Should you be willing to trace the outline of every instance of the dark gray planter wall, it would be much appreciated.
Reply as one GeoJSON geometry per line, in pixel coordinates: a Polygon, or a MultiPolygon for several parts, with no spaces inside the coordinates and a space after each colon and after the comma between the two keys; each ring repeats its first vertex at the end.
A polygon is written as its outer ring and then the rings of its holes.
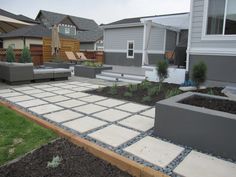
{"type": "Polygon", "coordinates": [[[96,77],[96,74],[100,74],[102,72],[100,71],[107,70],[112,70],[112,67],[105,67],[97,68],[84,66],[80,65],[76,65],[74,68],[74,75],[77,76],[83,77],[94,78],[96,77]]]}
{"type": "Polygon", "coordinates": [[[204,61],[207,65],[208,69],[207,74],[207,80],[214,81],[227,82],[231,82],[236,83],[236,57],[234,56],[216,56],[204,55],[206,56],[200,55],[190,55],[190,72],[191,72],[193,65],[200,61],[204,61]]]}
{"type": "MultiPolygon", "coordinates": [[[[127,54],[125,53],[120,53],[106,52],[104,53],[105,59],[105,64],[112,65],[129,66],[141,66],[142,64],[142,54],[140,53],[135,53],[134,58],[127,58],[127,54]]],[[[164,54],[149,54],[149,64],[155,65],[158,61],[164,58],[164,54]]]]}
{"type": "Polygon", "coordinates": [[[62,63],[50,62],[46,62],[44,63],[45,67],[57,68],[61,68],[70,69],[68,68],[72,65],[68,63],[62,63]]]}
{"type": "MultiPolygon", "coordinates": [[[[154,134],[158,136],[172,141],[178,144],[186,145],[197,149],[201,151],[215,154],[226,158],[230,158],[236,160],[236,143],[235,139],[236,133],[236,115],[212,110],[184,104],[178,103],[179,101],[197,93],[188,92],[156,103],[156,113],[154,130],[154,134]]],[[[210,96],[216,98],[227,99],[222,97],[210,96]]],[[[202,93],[197,95],[203,95],[202,93]]]]}

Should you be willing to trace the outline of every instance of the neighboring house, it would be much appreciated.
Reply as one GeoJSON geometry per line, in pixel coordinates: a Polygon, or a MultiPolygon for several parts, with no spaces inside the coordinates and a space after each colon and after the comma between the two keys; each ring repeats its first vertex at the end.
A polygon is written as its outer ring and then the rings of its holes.
{"type": "Polygon", "coordinates": [[[173,53],[180,42],[185,46],[187,46],[187,42],[183,43],[182,36],[186,36],[188,29],[188,23],[189,13],[179,13],[181,14],[160,15],[158,16],[142,17],[125,19],[108,24],[103,26],[104,32],[104,43],[105,63],[113,65],[134,66],[142,66],[142,61],[144,49],[144,33],[146,33],[144,26],[145,26],[145,21],[149,21],[149,19],[155,19],[156,23],[152,23],[150,27],[150,35],[147,40],[148,44],[147,53],[148,51],[149,64],[154,65],[160,60],[164,58],[167,53],[173,53]],[[174,24],[179,24],[177,23],[183,24],[179,30],[174,24]],[[160,23],[157,22],[160,21],[160,23]]]}
{"type": "Polygon", "coordinates": [[[59,33],[72,37],[79,40],[80,42],[80,48],[83,50],[97,50],[102,47],[103,34],[102,30],[97,24],[94,20],[78,17],[63,14],[40,10],[36,18],[37,21],[39,21],[48,28],[50,29],[54,24],[58,25],[59,29],[59,33]]]}
{"type": "Polygon", "coordinates": [[[193,65],[200,61],[204,61],[207,65],[208,69],[207,76],[207,80],[212,83],[212,81],[219,84],[225,82],[222,84],[229,83],[236,83],[236,0],[192,0],[191,3],[190,27],[189,31],[190,31],[187,54],[188,53],[189,70],[191,71],[193,65]]]}

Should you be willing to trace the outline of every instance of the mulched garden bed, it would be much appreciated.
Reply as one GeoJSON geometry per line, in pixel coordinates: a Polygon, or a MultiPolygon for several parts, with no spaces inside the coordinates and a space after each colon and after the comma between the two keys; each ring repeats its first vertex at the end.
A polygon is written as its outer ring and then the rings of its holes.
{"type": "MultiPolygon", "coordinates": [[[[179,94],[183,93],[183,91],[179,90],[180,85],[174,84],[164,83],[163,82],[161,87],[159,88],[160,83],[144,81],[143,83],[135,85],[123,86],[116,86],[101,88],[94,90],[87,91],[87,93],[103,96],[108,97],[124,100],[126,100],[134,102],[151,106],[154,106],[156,102],[179,94]]],[[[215,88],[210,88],[204,89],[197,91],[193,91],[196,92],[204,93],[221,96],[226,96],[220,91],[224,88],[217,87],[213,87],[215,88]]]]}
{"type": "Polygon", "coordinates": [[[197,96],[195,96],[182,100],[180,103],[206,108],[220,111],[229,113],[236,114],[236,103],[235,101],[225,100],[213,98],[201,96],[195,95],[197,96]]]}
{"type": "Polygon", "coordinates": [[[16,162],[11,164],[0,167],[0,177],[131,177],[130,175],[124,172],[102,160],[85,151],[84,149],[77,146],[64,139],[60,139],[48,144],[23,157],[23,158],[16,162]],[[54,156],[59,156],[62,160],[57,168],[47,167],[48,162],[51,162],[54,156]]]}

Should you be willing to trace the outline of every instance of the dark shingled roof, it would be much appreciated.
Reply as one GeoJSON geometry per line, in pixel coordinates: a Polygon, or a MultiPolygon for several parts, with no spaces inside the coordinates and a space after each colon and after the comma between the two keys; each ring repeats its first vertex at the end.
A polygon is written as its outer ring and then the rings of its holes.
{"type": "Polygon", "coordinates": [[[167,16],[176,15],[187,14],[185,13],[177,13],[173,14],[169,14],[161,15],[145,16],[142,17],[128,18],[117,21],[104,25],[104,26],[111,25],[127,24],[134,23],[140,23],[140,20],[143,18],[147,18],[156,17],[167,16]]]}
{"type": "Polygon", "coordinates": [[[0,15],[4,16],[18,20],[25,22],[30,23],[38,24],[38,22],[34,20],[23,15],[16,15],[7,11],[6,11],[2,9],[0,9],[0,15]]]}
{"type": "MultiPolygon", "coordinates": [[[[6,33],[0,35],[0,38],[9,38],[26,37],[38,38],[47,37],[51,37],[51,30],[39,24],[37,25],[28,26],[21,28],[17,29],[13,31],[6,33]]],[[[61,37],[70,38],[72,38],[64,35],[62,35],[60,34],[61,37]]]]}
{"type": "Polygon", "coordinates": [[[67,17],[71,19],[71,21],[76,25],[78,29],[83,30],[94,30],[98,28],[98,27],[97,23],[93,20],[79,17],[72,16],[58,13],[46,11],[41,9],[37,16],[36,18],[36,20],[39,16],[41,12],[43,15],[49,22],[53,27],[54,24],[58,24],[62,21],[67,17]]]}
{"type": "Polygon", "coordinates": [[[91,31],[85,31],[77,33],[76,37],[79,41],[80,39],[80,42],[95,42],[103,38],[103,30],[99,28],[99,29],[91,31]]]}

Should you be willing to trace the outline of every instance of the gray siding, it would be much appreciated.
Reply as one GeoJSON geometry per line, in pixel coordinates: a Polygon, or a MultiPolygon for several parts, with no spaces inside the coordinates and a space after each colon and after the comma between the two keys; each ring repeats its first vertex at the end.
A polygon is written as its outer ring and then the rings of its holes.
{"type": "Polygon", "coordinates": [[[207,70],[207,80],[212,81],[227,82],[236,83],[236,69],[235,71],[236,65],[236,60],[234,56],[213,56],[205,55],[207,56],[199,55],[190,55],[190,71],[192,71],[193,65],[200,61],[204,61],[206,64],[208,69],[207,70]]]}
{"type": "MultiPolygon", "coordinates": [[[[126,53],[113,53],[105,52],[105,64],[113,65],[128,66],[141,66],[142,62],[142,55],[141,53],[137,54],[137,53],[135,54],[134,59],[127,59],[126,57],[126,53]]],[[[149,54],[149,62],[151,65],[155,65],[158,61],[163,59],[164,57],[164,55],[162,54],[149,54]]]]}
{"type": "Polygon", "coordinates": [[[85,50],[94,50],[94,43],[80,43],[80,49],[85,50]]]}
{"type": "Polygon", "coordinates": [[[168,30],[167,29],[166,40],[166,51],[174,51],[174,50],[176,46],[176,42],[177,36],[176,32],[168,30]]]}
{"type": "Polygon", "coordinates": [[[202,40],[202,31],[203,23],[204,5],[204,1],[206,0],[194,0],[193,3],[193,8],[192,27],[191,42],[191,46],[190,50],[196,48],[211,48],[216,49],[218,48],[223,50],[225,48],[236,48],[236,41],[234,40],[225,40],[221,41],[213,40],[202,40]]]}
{"type": "MultiPolygon", "coordinates": [[[[142,27],[129,27],[125,28],[107,29],[104,30],[104,49],[107,50],[127,50],[127,40],[134,40],[135,44],[135,50],[137,50],[141,51],[143,47],[143,32],[144,28],[142,27]]],[[[164,37],[164,32],[165,30],[160,28],[152,27],[150,40],[149,45],[149,50],[163,51],[164,37]]]]}

